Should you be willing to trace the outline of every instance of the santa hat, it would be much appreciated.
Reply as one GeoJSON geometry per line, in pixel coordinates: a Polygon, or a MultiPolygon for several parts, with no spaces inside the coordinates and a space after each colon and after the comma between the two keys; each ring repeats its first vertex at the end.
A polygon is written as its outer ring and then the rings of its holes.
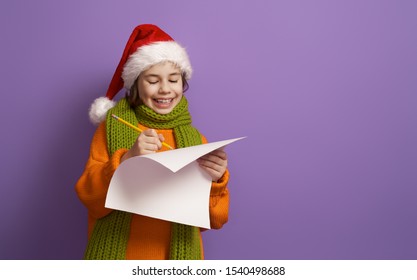
{"type": "Polygon", "coordinates": [[[170,61],[177,65],[181,70],[187,80],[191,78],[192,68],[186,50],[176,42],[166,33],[157,26],[149,24],[144,24],[136,27],[133,31],[127,43],[120,61],[109,86],[105,97],[100,97],[95,100],[91,106],[89,112],[89,116],[92,123],[98,124],[105,119],[107,111],[117,104],[113,99],[115,96],[123,87],[129,90],[142,71],[143,72],[152,66],[161,62],[170,61]]]}

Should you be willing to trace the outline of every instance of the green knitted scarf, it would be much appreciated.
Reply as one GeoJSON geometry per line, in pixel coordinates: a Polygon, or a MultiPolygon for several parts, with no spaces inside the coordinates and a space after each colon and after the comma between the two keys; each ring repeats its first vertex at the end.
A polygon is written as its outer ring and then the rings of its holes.
{"type": "MultiPolygon", "coordinates": [[[[197,129],[191,125],[191,117],[188,111],[188,102],[184,96],[171,113],[163,115],[155,112],[145,105],[141,105],[132,110],[125,99],[120,100],[115,107],[108,111],[106,120],[107,140],[108,149],[111,156],[119,148],[130,148],[133,144],[138,136],[137,132],[112,118],[110,114],[114,114],[137,126],[138,122],[148,127],[158,129],[173,129],[177,146],[179,148],[202,144],[201,136],[197,129]]],[[[130,230],[131,214],[123,211],[114,210],[111,214],[97,220],[87,246],[85,254],[85,259],[126,259],[126,248],[130,230]]],[[[201,253],[199,229],[195,227],[176,223],[172,223],[170,253],[170,259],[179,260],[201,259],[201,253]]]]}

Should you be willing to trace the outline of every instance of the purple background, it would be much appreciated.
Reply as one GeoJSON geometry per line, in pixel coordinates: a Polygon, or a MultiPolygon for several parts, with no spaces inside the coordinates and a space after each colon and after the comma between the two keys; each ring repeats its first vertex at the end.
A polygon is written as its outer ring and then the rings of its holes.
{"type": "Polygon", "coordinates": [[[0,54],[1,119],[0,218],[0,259],[81,259],[86,244],[87,224],[86,211],[76,196],[74,186],[85,165],[95,127],[89,123],[87,112],[92,100],[104,95],[131,30],[139,23],[156,23],[187,48],[195,71],[187,93],[195,125],[212,141],[244,136],[248,138],[229,147],[231,180],[229,185],[231,194],[230,219],[223,229],[204,233],[206,259],[417,259],[417,54],[417,1],[222,1],[52,1],[1,1],[0,8],[1,49],[0,54]]]}

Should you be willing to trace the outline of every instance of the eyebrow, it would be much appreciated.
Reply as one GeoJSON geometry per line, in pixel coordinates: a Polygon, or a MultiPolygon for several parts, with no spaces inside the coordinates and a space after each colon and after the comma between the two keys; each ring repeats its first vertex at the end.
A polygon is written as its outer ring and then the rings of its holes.
{"type": "MultiPolygon", "coordinates": [[[[145,75],[146,79],[148,77],[154,77],[158,78],[161,76],[157,74],[151,74],[153,73],[145,75]]],[[[173,76],[180,75],[182,74],[178,72],[174,72],[168,75],[169,76],[173,76]]]]}

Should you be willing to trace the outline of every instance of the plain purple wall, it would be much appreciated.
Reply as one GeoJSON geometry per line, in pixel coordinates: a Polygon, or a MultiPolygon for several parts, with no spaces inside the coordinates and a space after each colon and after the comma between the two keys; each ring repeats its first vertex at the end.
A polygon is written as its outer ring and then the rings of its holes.
{"type": "Polygon", "coordinates": [[[187,93],[195,125],[212,141],[242,136],[249,138],[228,147],[231,197],[229,222],[221,230],[204,232],[206,259],[417,259],[417,2],[392,0],[320,1],[91,1],[1,1],[0,7],[1,151],[0,186],[0,259],[81,259],[86,244],[87,224],[86,211],[76,196],[74,186],[84,168],[95,127],[89,123],[87,112],[92,101],[105,93],[131,31],[138,23],[156,23],[187,48],[194,68],[194,75],[187,93]]]}

